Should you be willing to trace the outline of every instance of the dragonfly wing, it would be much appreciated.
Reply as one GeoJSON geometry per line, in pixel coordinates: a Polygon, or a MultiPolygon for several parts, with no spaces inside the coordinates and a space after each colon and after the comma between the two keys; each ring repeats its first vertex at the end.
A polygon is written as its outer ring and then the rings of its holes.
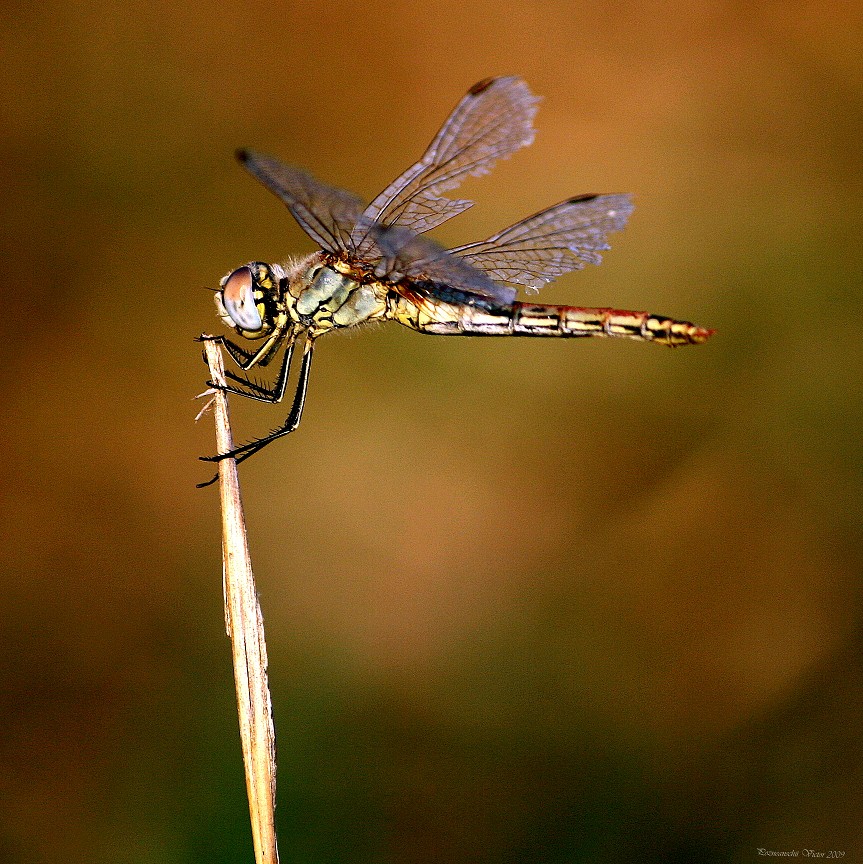
{"type": "Polygon", "coordinates": [[[502,77],[484,80],[473,86],[453,111],[422,157],[375,198],[365,211],[351,238],[358,251],[371,235],[370,226],[374,224],[403,226],[418,234],[431,230],[471,206],[472,201],[443,198],[443,193],[457,187],[468,175],[479,176],[490,171],[495,162],[532,143],[534,136],[532,121],[537,109],[538,98],[531,93],[525,82],[516,77],[502,77]]]}
{"type": "Polygon", "coordinates": [[[285,164],[272,157],[246,150],[239,150],[236,156],[250,173],[280,198],[306,233],[326,250],[335,253],[352,251],[351,234],[361,215],[365,205],[358,197],[345,190],[327,185],[301,169],[285,164]]]}
{"type": "Polygon", "coordinates": [[[559,276],[574,270],[582,269],[586,263],[598,264],[601,260],[600,252],[609,249],[607,233],[622,229],[634,207],[629,195],[589,195],[570,199],[527,218],[501,231],[484,241],[454,248],[449,252],[496,280],[511,284],[519,284],[535,290],[559,276]]]}
{"type": "Polygon", "coordinates": [[[414,234],[411,230],[398,226],[373,226],[369,235],[382,258],[377,275],[387,275],[393,282],[407,276],[413,283],[424,283],[423,292],[442,297],[448,293],[447,288],[453,288],[476,295],[500,305],[510,305],[514,300],[517,292],[513,288],[495,283],[491,278],[462,259],[455,257],[431,239],[414,234]]]}

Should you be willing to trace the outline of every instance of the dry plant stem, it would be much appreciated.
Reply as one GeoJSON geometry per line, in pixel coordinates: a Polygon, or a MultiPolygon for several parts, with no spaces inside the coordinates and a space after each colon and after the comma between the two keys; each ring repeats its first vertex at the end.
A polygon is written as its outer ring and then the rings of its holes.
{"type": "MultiPolygon", "coordinates": [[[[224,459],[218,463],[222,522],[223,580],[226,628],[231,639],[240,730],[256,864],[278,864],[274,819],[275,799],[275,741],[270,697],[267,678],[267,656],[262,618],[251,566],[235,459],[224,459]]],[[[233,449],[226,394],[218,390],[214,398],[217,450],[221,453],[233,449]]],[[[205,351],[213,383],[225,385],[221,347],[215,341],[204,341],[205,351]]]]}

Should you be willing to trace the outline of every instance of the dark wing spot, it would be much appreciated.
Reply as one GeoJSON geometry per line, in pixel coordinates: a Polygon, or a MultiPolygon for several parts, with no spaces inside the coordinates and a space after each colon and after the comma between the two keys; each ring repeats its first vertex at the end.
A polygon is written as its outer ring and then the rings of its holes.
{"type": "Polygon", "coordinates": [[[482,80],[473,85],[469,90],[469,94],[474,95],[479,95],[491,86],[497,79],[497,78],[490,77],[482,80]]]}

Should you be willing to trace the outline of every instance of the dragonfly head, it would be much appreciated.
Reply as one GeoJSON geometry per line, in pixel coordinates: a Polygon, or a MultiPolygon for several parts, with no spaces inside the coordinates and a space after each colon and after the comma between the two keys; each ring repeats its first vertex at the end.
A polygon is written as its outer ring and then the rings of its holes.
{"type": "Polygon", "coordinates": [[[278,291],[278,281],[270,265],[260,262],[253,262],[234,270],[223,278],[220,283],[220,290],[215,293],[215,300],[218,313],[225,324],[235,330],[243,337],[251,340],[264,338],[271,334],[274,327],[274,309],[278,291]]]}

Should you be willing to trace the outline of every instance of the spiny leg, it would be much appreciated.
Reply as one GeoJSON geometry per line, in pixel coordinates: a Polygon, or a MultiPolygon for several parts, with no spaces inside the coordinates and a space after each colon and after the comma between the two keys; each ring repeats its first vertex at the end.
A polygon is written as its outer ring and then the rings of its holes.
{"type": "MultiPolygon", "coordinates": [[[[298,382],[290,412],[284,424],[266,436],[235,448],[225,453],[209,457],[199,457],[202,461],[217,462],[227,458],[235,458],[238,464],[253,455],[273,441],[294,431],[298,428],[301,419],[306,396],[313,352],[314,342],[307,338],[305,344],[298,382]]],[[[212,484],[218,478],[217,474],[209,481],[198,485],[199,489],[212,484]]]]}
{"type": "Polygon", "coordinates": [[[219,385],[210,380],[206,382],[209,386],[222,391],[273,404],[279,403],[283,398],[286,388],[295,343],[292,339],[286,348],[278,375],[271,388],[225,370],[225,377],[242,385],[249,389],[242,389],[229,385],[219,385]]]}
{"type": "MultiPolygon", "coordinates": [[[[199,337],[194,341],[203,342],[210,341],[215,342],[223,346],[239,368],[246,370],[251,367],[251,362],[256,355],[256,352],[248,351],[220,334],[216,336],[203,336],[199,337]]],[[[204,360],[206,363],[206,356],[204,360]]]]}
{"type": "Polygon", "coordinates": [[[206,461],[217,461],[229,457],[235,457],[238,463],[243,461],[273,441],[296,430],[300,423],[306,398],[314,344],[313,340],[307,339],[304,346],[304,350],[297,384],[291,409],[287,418],[283,425],[262,438],[257,439],[211,459],[206,461]]]}

